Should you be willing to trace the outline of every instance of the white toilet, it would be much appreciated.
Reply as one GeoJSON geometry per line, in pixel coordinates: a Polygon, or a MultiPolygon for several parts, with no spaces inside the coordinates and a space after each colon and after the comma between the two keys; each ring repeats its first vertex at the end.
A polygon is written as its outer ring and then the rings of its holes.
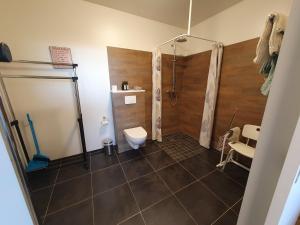
{"type": "Polygon", "coordinates": [[[145,129],[142,127],[137,127],[133,128],[125,129],[124,132],[126,139],[129,145],[134,149],[138,149],[140,145],[141,146],[144,145],[145,142],[147,137],[147,133],[145,129]]]}

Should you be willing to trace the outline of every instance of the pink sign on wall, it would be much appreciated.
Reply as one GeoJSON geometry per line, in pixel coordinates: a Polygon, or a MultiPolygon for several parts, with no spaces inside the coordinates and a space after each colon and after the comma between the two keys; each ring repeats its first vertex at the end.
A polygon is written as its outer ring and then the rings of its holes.
{"type": "MultiPolygon", "coordinates": [[[[63,47],[49,46],[51,56],[53,64],[73,64],[71,52],[71,49],[66,47],[63,47]]],[[[69,68],[73,66],[63,65],[54,65],[54,68],[62,69],[67,68],[69,68]]]]}

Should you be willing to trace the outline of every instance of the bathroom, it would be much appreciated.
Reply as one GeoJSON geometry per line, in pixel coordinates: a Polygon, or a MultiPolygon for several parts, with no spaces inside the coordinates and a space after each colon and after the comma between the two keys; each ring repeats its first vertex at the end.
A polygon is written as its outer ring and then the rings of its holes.
{"type": "MultiPolygon", "coordinates": [[[[24,2],[16,0],[3,0],[1,6],[5,20],[1,21],[1,41],[9,46],[13,59],[12,63],[0,62],[1,89],[1,108],[9,123],[17,120],[31,162],[34,158],[36,148],[27,114],[30,113],[41,152],[50,158],[47,168],[31,172],[23,171],[28,165],[17,131],[16,123],[12,124],[10,131],[16,150],[4,152],[10,158],[15,169],[2,176],[8,179],[1,199],[5,199],[3,224],[79,224],[101,225],[134,224],[142,225],[231,224],[247,225],[256,224],[294,224],[297,212],[288,211],[289,223],[278,222],[286,213],[272,210],[276,199],[276,189],[280,186],[281,174],[288,158],[288,154],[293,152],[290,145],[299,114],[299,105],[296,100],[299,88],[293,88],[299,79],[292,75],[299,71],[297,62],[292,64],[290,72],[284,71],[284,57],[278,59],[270,93],[261,93],[265,78],[260,72],[261,66],[253,62],[257,52],[257,47],[268,16],[275,11],[288,16],[287,37],[281,51],[290,62],[297,57],[288,55],[286,49],[294,44],[294,39],[289,36],[299,30],[293,22],[298,20],[299,0],[232,0],[223,2],[202,0],[127,1],[83,0],[31,0],[24,2]],[[230,157],[225,136],[230,129],[238,127],[242,136],[242,129],[247,124],[254,125],[256,130],[262,128],[257,145],[255,140],[249,142],[249,148],[256,148],[255,155],[241,154],[230,157]],[[209,146],[200,141],[200,134],[206,134],[203,124],[206,117],[208,78],[215,73],[220,75],[216,83],[214,109],[210,117],[209,146]],[[53,50],[69,50],[71,68],[62,68],[54,62],[53,50]],[[17,62],[19,60],[53,62],[49,65],[17,62]],[[267,135],[276,130],[285,130],[285,135],[277,136],[267,135]],[[18,79],[22,76],[40,76],[46,79],[18,79]],[[213,58],[212,51],[217,46],[218,58],[213,58]],[[217,70],[213,63],[214,59],[221,64],[217,70]],[[9,185],[14,175],[18,184],[9,185]],[[274,160],[274,165],[266,165],[266,160],[274,160]],[[278,108],[290,109],[280,114],[278,108]],[[65,75],[69,80],[55,78],[65,75]],[[155,78],[155,73],[160,73],[160,79],[155,78]],[[13,213],[21,216],[14,220],[13,213]],[[15,199],[6,196],[20,196],[15,199]],[[264,190],[265,195],[256,190],[264,190]]],[[[245,138],[233,141],[245,142],[245,138]]]]}

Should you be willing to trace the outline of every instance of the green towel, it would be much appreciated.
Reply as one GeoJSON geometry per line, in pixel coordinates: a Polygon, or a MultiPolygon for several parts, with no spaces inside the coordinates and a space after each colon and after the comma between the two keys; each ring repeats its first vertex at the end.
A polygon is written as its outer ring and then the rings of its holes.
{"type": "Polygon", "coordinates": [[[270,90],[271,85],[273,78],[276,65],[278,57],[278,55],[277,54],[273,54],[265,64],[261,67],[260,72],[265,78],[266,78],[264,83],[261,87],[261,93],[266,96],[267,96],[270,90]]]}

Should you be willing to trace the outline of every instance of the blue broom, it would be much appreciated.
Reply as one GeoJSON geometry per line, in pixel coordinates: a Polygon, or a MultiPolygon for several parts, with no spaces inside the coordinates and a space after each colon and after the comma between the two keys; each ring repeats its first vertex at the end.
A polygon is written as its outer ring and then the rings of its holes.
{"type": "Polygon", "coordinates": [[[36,151],[36,153],[30,161],[27,166],[26,171],[29,172],[30,172],[46,168],[48,167],[48,163],[50,160],[48,157],[41,152],[38,141],[36,135],[34,127],[33,122],[30,117],[29,113],[26,114],[28,120],[32,135],[36,151]]]}

